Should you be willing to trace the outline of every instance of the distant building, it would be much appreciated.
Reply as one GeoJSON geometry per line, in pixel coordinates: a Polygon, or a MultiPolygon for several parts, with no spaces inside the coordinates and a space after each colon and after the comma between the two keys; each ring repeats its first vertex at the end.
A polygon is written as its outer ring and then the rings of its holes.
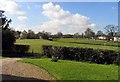
{"type": "Polygon", "coordinates": [[[63,35],[62,38],[73,38],[73,35],[67,34],[65,35],[63,35]]]}
{"type": "Polygon", "coordinates": [[[26,39],[27,37],[27,32],[24,30],[25,31],[21,32],[19,40],[20,39],[26,39]]]}
{"type": "Polygon", "coordinates": [[[39,36],[39,39],[42,39],[42,36],[39,36]]]}
{"type": "Polygon", "coordinates": [[[114,37],[114,41],[119,42],[120,42],[120,37],[114,37]]]}
{"type": "Polygon", "coordinates": [[[101,40],[106,40],[108,38],[105,36],[99,36],[98,39],[101,40]]]}

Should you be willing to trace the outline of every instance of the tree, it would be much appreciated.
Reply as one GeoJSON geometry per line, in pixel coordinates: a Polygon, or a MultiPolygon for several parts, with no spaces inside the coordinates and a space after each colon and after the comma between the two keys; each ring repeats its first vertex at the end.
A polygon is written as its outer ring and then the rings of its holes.
{"type": "Polygon", "coordinates": [[[115,33],[116,27],[113,25],[107,25],[105,28],[106,32],[108,36],[113,37],[115,33]]]}
{"type": "Polygon", "coordinates": [[[37,40],[38,39],[42,39],[43,32],[42,34],[42,32],[38,32],[36,35],[37,40]]]}
{"type": "Polygon", "coordinates": [[[59,32],[55,35],[59,38],[61,38],[63,35],[63,33],[61,32],[59,32]]]}
{"type": "Polygon", "coordinates": [[[103,31],[99,30],[99,32],[98,30],[96,36],[100,36],[104,35],[103,31]]]}
{"type": "Polygon", "coordinates": [[[43,32],[42,38],[45,39],[49,39],[51,37],[51,33],[49,32],[43,32]]]}
{"type": "Polygon", "coordinates": [[[113,37],[115,34],[116,26],[112,25],[107,25],[104,29],[106,30],[107,36],[107,40],[108,40],[112,39],[113,41],[113,37]]]}
{"type": "Polygon", "coordinates": [[[36,37],[35,33],[31,30],[28,30],[27,39],[35,39],[36,37]]]}
{"type": "Polygon", "coordinates": [[[79,33],[76,33],[72,36],[75,38],[79,38],[80,37],[79,33]]]}
{"type": "Polygon", "coordinates": [[[51,33],[49,32],[42,31],[44,32],[39,32],[36,34],[36,38],[37,38],[40,39],[38,38],[47,39],[51,37],[51,33]]]}
{"type": "Polygon", "coordinates": [[[120,36],[120,27],[118,26],[115,28],[117,29],[115,35],[116,36],[120,36]]]}
{"type": "Polygon", "coordinates": [[[12,50],[14,45],[15,39],[15,37],[13,32],[9,27],[8,29],[10,22],[11,24],[12,20],[7,18],[3,13],[5,12],[1,10],[0,11],[0,19],[1,23],[0,21],[0,26],[2,29],[2,50],[12,50]]]}
{"type": "Polygon", "coordinates": [[[89,28],[87,28],[85,32],[85,37],[89,39],[93,37],[95,37],[95,33],[89,28]]]}
{"type": "Polygon", "coordinates": [[[81,38],[84,38],[84,33],[82,33],[81,36],[81,38]]]}

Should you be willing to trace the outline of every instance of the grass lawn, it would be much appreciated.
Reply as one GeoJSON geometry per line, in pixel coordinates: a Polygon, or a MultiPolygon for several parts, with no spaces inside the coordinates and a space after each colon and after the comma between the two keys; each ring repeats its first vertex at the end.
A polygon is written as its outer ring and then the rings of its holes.
{"type": "Polygon", "coordinates": [[[23,59],[22,62],[30,63],[36,65],[41,68],[42,68],[46,70],[58,80],[118,80],[118,66],[114,65],[108,65],[92,64],[82,62],[78,62],[65,60],[60,60],[57,62],[51,62],[51,59],[47,58],[41,58],[39,59],[23,59]]]}
{"type": "MultiPolygon", "coordinates": [[[[16,44],[21,44],[30,45],[30,47],[29,51],[32,52],[32,51],[38,53],[42,53],[42,45],[47,45],[60,46],[75,47],[80,47],[87,48],[85,47],[90,48],[99,49],[97,48],[101,49],[105,49],[118,51],[118,47],[110,46],[95,45],[85,44],[80,44],[67,42],[57,41],[51,41],[40,39],[26,39],[22,40],[16,40],[16,44]]],[[[73,41],[74,40],[75,41],[75,39],[70,39],[72,40],[66,39],[63,41],[73,41]]],[[[76,40],[76,41],[80,41],[80,39],[76,40]]],[[[82,42],[82,39],[81,40],[82,42]]],[[[85,40],[84,41],[85,43],[85,40]]]]}
{"type": "Polygon", "coordinates": [[[62,38],[55,40],[61,42],[74,43],[78,43],[76,42],[81,43],[85,43],[94,44],[98,44],[99,45],[100,44],[112,46],[113,45],[118,46],[119,43],[117,42],[108,41],[102,40],[95,40],[83,38],[73,38],[75,39],[71,38],[62,38]]]}

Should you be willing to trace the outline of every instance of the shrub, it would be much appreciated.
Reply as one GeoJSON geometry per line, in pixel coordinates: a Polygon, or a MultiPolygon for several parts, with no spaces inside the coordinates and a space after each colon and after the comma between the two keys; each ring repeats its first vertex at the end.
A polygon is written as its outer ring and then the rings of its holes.
{"type": "Polygon", "coordinates": [[[50,61],[55,62],[59,61],[57,60],[59,59],[55,56],[52,56],[52,60],[50,61]]]}
{"type": "Polygon", "coordinates": [[[100,64],[113,64],[113,63],[118,65],[118,63],[120,52],[118,52],[110,50],[95,49],[89,48],[81,48],[65,47],[59,47],[48,45],[44,45],[43,47],[44,55],[50,58],[53,56],[60,58],[58,59],[72,60],[79,61],[83,61],[95,63],[100,64]]]}
{"type": "Polygon", "coordinates": [[[26,54],[24,53],[28,52],[29,48],[29,45],[14,45],[13,51],[23,54],[26,54]]]}
{"type": "Polygon", "coordinates": [[[13,50],[2,50],[2,56],[9,57],[19,57],[26,56],[30,53],[28,53],[29,45],[14,45],[13,50]]]}
{"type": "Polygon", "coordinates": [[[11,31],[13,30],[7,29],[2,29],[2,50],[12,50],[14,45],[15,40],[16,40],[13,32],[11,31]]]}

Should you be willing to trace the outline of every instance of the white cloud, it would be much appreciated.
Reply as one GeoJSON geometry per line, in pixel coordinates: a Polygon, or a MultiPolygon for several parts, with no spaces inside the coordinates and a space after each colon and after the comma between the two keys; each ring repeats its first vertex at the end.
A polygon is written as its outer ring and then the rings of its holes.
{"type": "Polygon", "coordinates": [[[27,31],[29,30],[27,29],[31,29],[29,25],[23,24],[19,24],[18,26],[17,24],[15,28],[14,28],[17,32],[17,30],[22,31],[26,30],[27,31]],[[28,27],[29,27],[29,28],[28,28],[28,27]]]}
{"type": "Polygon", "coordinates": [[[21,15],[25,14],[25,12],[21,10],[19,5],[13,0],[0,0],[0,9],[5,11],[11,14],[14,14],[21,15]]]}
{"type": "Polygon", "coordinates": [[[25,21],[29,19],[25,16],[18,16],[17,19],[21,21],[25,21]]]}
{"type": "Polygon", "coordinates": [[[52,3],[46,3],[48,4],[43,4],[42,8],[43,8],[44,11],[42,12],[44,16],[45,15],[47,18],[48,16],[49,21],[45,22],[41,25],[37,25],[35,28],[37,29],[35,30],[34,28],[34,31],[38,31],[36,32],[44,30],[49,32],[56,33],[60,31],[61,31],[65,33],[69,33],[82,32],[87,28],[91,28],[97,26],[94,24],[90,23],[90,18],[85,16],[83,16],[77,13],[75,14],[73,14],[68,11],[62,9],[59,5],[55,5],[52,3]]]}

